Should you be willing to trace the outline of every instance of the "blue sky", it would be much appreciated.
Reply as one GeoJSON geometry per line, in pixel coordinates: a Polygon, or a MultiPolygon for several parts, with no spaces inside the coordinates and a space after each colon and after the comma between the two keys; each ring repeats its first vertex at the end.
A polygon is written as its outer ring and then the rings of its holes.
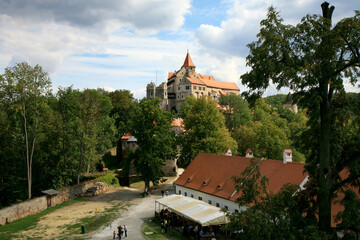
{"type": "MultiPolygon", "coordinates": [[[[239,76],[248,70],[245,59],[248,53],[247,44],[256,39],[260,21],[265,18],[268,7],[274,6],[288,24],[297,24],[305,14],[321,14],[320,4],[324,1],[312,0],[182,0],[110,0],[106,1],[90,0],[65,1],[61,0],[44,1],[40,0],[1,0],[0,5],[0,73],[7,67],[21,61],[26,61],[33,65],[39,64],[50,74],[54,91],[59,87],[94,88],[102,87],[108,90],[125,89],[131,90],[136,98],[144,98],[146,84],[152,81],[159,83],[166,81],[167,73],[179,69],[182,65],[188,48],[198,73],[214,75],[216,80],[235,82],[244,92],[247,88],[241,85],[239,76]]],[[[360,5],[358,0],[335,0],[329,3],[335,6],[333,17],[334,21],[354,15],[354,10],[359,10],[360,5]]],[[[265,94],[270,95],[278,93],[272,86],[265,94]]],[[[360,91],[347,83],[346,88],[349,91],[360,91]]],[[[285,88],[279,93],[288,93],[285,88]]]]}

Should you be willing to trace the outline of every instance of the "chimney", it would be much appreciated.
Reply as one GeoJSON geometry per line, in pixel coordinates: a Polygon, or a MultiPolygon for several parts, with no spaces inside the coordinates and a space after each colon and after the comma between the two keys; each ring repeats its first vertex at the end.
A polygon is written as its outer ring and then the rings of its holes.
{"type": "Polygon", "coordinates": [[[232,156],[232,151],[229,149],[227,149],[227,151],[225,153],[226,156],[232,156]]]}
{"type": "Polygon", "coordinates": [[[283,156],[283,163],[286,164],[288,162],[292,162],[292,150],[290,149],[284,149],[283,156]]]}
{"type": "Polygon", "coordinates": [[[249,158],[253,158],[253,153],[251,149],[250,148],[246,150],[246,154],[245,157],[249,158]]]}

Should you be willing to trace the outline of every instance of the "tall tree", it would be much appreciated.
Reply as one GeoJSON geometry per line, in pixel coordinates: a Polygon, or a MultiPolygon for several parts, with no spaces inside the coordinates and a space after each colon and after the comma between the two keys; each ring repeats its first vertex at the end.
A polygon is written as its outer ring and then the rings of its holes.
{"type": "MultiPolygon", "coordinates": [[[[331,17],[334,10],[333,6],[329,8],[329,4],[325,1],[322,5],[323,15],[307,15],[297,26],[284,25],[278,13],[273,8],[269,8],[267,19],[262,20],[258,40],[248,45],[250,53],[247,59],[247,64],[252,70],[242,76],[242,83],[249,87],[248,97],[260,96],[272,81],[277,88],[288,87],[295,92],[295,97],[303,97],[304,103],[313,113],[312,117],[318,120],[317,131],[319,135],[316,153],[312,160],[307,160],[315,170],[313,177],[317,178],[318,188],[317,198],[319,210],[319,226],[321,230],[329,231],[331,226],[331,204],[334,194],[339,187],[339,173],[350,164],[345,163],[333,156],[330,132],[334,121],[333,108],[333,95],[344,91],[344,77],[348,78],[352,84],[356,83],[360,75],[360,12],[356,11],[355,16],[343,19],[332,27],[331,17]]],[[[351,179],[343,180],[343,184],[351,181],[351,179]]]]}
{"type": "Polygon", "coordinates": [[[223,114],[225,117],[225,121],[227,129],[231,132],[235,129],[242,125],[246,124],[250,119],[251,121],[251,112],[249,108],[248,103],[239,95],[232,94],[228,95],[222,95],[219,100],[219,104],[222,106],[220,110],[223,114]]]}
{"type": "Polygon", "coordinates": [[[213,153],[224,154],[227,149],[231,149],[234,155],[237,151],[237,145],[234,139],[230,135],[229,131],[226,129],[224,116],[220,113],[215,102],[211,98],[203,97],[196,99],[190,97],[190,102],[188,96],[187,101],[186,110],[184,113],[184,120],[183,118],[185,132],[182,136],[182,146],[180,164],[186,167],[200,152],[207,153],[213,153]]]}
{"type": "Polygon", "coordinates": [[[159,104],[162,99],[157,98],[150,100],[144,98],[134,105],[134,111],[137,117],[133,119],[132,133],[136,138],[138,147],[134,154],[135,165],[137,170],[140,174],[145,183],[145,187],[150,188],[150,182],[157,184],[163,175],[162,168],[166,159],[175,159],[177,152],[177,148],[175,142],[175,133],[172,129],[171,123],[174,118],[174,113],[166,112],[159,108],[159,104]]]}
{"type": "Polygon", "coordinates": [[[13,108],[21,115],[23,124],[26,164],[27,168],[28,198],[30,199],[32,195],[32,169],[34,152],[37,141],[39,125],[39,114],[41,106],[46,99],[41,96],[49,94],[51,83],[50,79],[47,73],[42,70],[41,66],[37,65],[33,67],[24,62],[16,64],[14,67],[9,67],[5,69],[5,72],[0,80],[0,91],[4,92],[2,101],[12,105],[13,108]]]}
{"type": "Polygon", "coordinates": [[[132,105],[134,100],[133,95],[129,90],[116,90],[116,91],[109,93],[113,107],[110,114],[113,119],[115,119],[115,123],[117,130],[116,142],[117,150],[117,158],[120,163],[122,159],[122,146],[121,137],[126,133],[130,131],[131,122],[133,115],[132,109],[134,109],[132,105]]]}

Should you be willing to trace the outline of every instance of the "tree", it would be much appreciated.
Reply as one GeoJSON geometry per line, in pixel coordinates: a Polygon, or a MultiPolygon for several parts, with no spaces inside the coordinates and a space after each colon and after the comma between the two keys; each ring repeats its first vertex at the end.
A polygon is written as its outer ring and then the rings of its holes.
{"type": "Polygon", "coordinates": [[[222,95],[219,100],[219,104],[223,107],[219,110],[224,114],[225,118],[225,122],[227,129],[231,132],[235,129],[251,120],[251,113],[248,104],[240,95],[231,94],[229,95],[222,95]]]}
{"type": "Polygon", "coordinates": [[[24,62],[17,64],[13,67],[6,68],[4,73],[0,80],[0,89],[3,93],[2,103],[11,105],[22,117],[24,135],[26,164],[27,168],[28,196],[29,200],[32,195],[32,168],[34,152],[37,142],[39,123],[39,114],[41,106],[46,99],[41,96],[49,94],[51,83],[50,79],[47,73],[42,70],[41,66],[37,65],[33,67],[24,62]]]}
{"type": "Polygon", "coordinates": [[[231,149],[233,154],[236,154],[237,146],[235,140],[231,138],[229,131],[226,129],[224,116],[220,113],[215,102],[211,99],[206,97],[202,97],[197,99],[193,98],[191,101],[187,101],[189,105],[187,107],[183,121],[185,130],[181,140],[181,155],[180,164],[185,167],[201,152],[204,153],[211,153],[224,154],[227,149],[231,149]]]}
{"type": "Polygon", "coordinates": [[[140,174],[142,179],[145,183],[145,187],[149,190],[150,182],[157,184],[163,175],[162,169],[165,160],[173,159],[176,157],[177,149],[175,142],[175,133],[172,129],[171,123],[174,118],[174,113],[166,112],[159,108],[159,104],[162,99],[156,98],[149,100],[144,98],[134,105],[134,111],[136,116],[133,120],[132,130],[132,134],[137,140],[138,147],[134,154],[135,167],[140,174]]]}
{"type": "Polygon", "coordinates": [[[122,159],[122,146],[121,137],[126,133],[130,132],[130,128],[131,122],[133,116],[132,112],[133,108],[133,100],[134,102],[133,94],[128,90],[117,90],[108,94],[111,100],[113,107],[111,111],[110,116],[115,119],[115,123],[117,130],[116,143],[117,141],[117,158],[120,163],[122,159]]]}
{"type": "Polygon", "coordinates": [[[331,204],[334,193],[341,185],[349,182],[353,179],[344,180],[338,185],[339,173],[350,164],[345,163],[339,159],[334,159],[330,134],[335,117],[332,113],[334,108],[333,101],[334,94],[344,92],[344,76],[354,84],[358,81],[360,74],[360,12],[356,11],[355,16],[343,19],[332,28],[331,17],[334,7],[330,7],[325,1],[322,5],[323,16],[313,15],[307,15],[297,26],[284,25],[278,13],[273,8],[269,8],[267,19],[261,21],[261,27],[258,40],[248,45],[250,52],[247,58],[247,65],[253,70],[241,76],[243,84],[247,85],[250,90],[246,95],[251,98],[261,95],[271,82],[275,84],[277,88],[288,87],[295,92],[294,98],[302,98],[305,107],[312,111],[313,123],[317,120],[319,124],[311,127],[316,127],[319,138],[315,147],[319,149],[312,160],[306,159],[316,171],[312,177],[317,178],[318,187],[317,198],[319,210],[319,226],[321,230],[329,231],[331,226],[331,204]]]}

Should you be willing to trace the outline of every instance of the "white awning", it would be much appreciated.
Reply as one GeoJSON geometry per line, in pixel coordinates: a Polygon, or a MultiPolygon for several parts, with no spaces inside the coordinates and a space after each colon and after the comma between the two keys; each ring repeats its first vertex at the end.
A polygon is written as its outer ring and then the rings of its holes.
{"type": "Polygon", "coordinates": [[[167,207],[171,211],[183,217],[198,223],[204,226],[216,225],[225,224],[229,222],[224,212],[222,212],[220,208],[214,206],[206,203],[202,201],[180,195],[173,194],[169,196],[156,200],[156,202],[167,207]]]}

